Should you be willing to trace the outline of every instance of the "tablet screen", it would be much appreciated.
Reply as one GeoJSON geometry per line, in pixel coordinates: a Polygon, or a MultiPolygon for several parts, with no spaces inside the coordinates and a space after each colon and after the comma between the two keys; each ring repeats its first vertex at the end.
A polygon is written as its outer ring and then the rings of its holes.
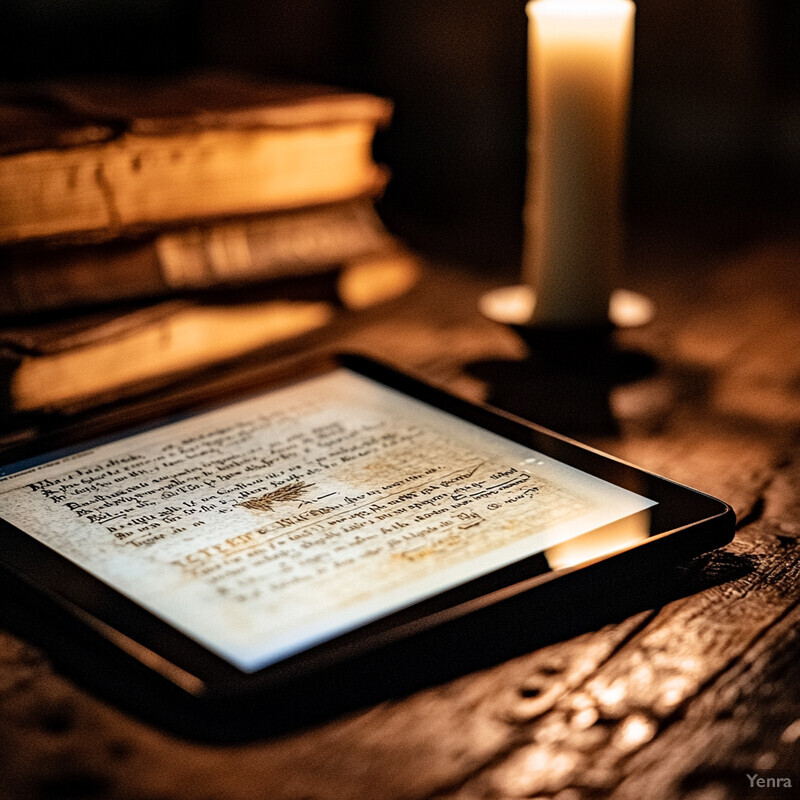
{"type": "Polygon", "coordinates": [[[537,553],[545,553],[552,567],[566,566],[592,554],[573,547],[601,528],[608,551],[649,535],[648,512],[655,502],[536,452],[343,367],[339,369],[212,410],[76,452],[54,455],[6,469],[0,480],[0,516],[108,584],[244,672],[253,672],[374,620],[537,553]]]}

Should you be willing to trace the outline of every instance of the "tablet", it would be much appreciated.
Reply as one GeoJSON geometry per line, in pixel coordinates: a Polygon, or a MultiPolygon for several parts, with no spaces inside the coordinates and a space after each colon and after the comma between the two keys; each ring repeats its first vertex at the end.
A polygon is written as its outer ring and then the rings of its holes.
{"type": "Polygon", "coordinates": [[[732,538],[735,518],[728,505],[488,407],[471,404],[379,363],[353,355],[312,361],[218,405],[204,404],[87,442],[76,438],[57,449],[33,450],[0,468],[0,565],[26,605],[39,599],[42,615],[61,617],[58,649],[81,649],[77,639],[87,634],[104,642],[94,664],[119,655],[134,673],[168,684],[193,707],[244,708],[305,682],[333,665],[344,672],[364,654],[429,634],[459,619],[465,632],[483,609],[498,612],[512,598],[535,610],[538,596],[560,608],[559,592],[581,592],[588,602],[600,602],[612,579],[596,568],[611,561],[633,578],[642,563],[659,564],[720,546],[732,538]]]}

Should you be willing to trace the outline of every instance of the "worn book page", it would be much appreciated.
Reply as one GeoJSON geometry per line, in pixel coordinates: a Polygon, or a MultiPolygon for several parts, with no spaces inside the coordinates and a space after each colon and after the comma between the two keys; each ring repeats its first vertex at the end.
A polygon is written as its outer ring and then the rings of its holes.
{"type": "Polygon", "coordinates": [[[253,671],[414,602],[652,506],[653,502],[488,432],[343,368],[227,406],[0,477],[0,516],[89,571],[241,669],[253,671]]]}

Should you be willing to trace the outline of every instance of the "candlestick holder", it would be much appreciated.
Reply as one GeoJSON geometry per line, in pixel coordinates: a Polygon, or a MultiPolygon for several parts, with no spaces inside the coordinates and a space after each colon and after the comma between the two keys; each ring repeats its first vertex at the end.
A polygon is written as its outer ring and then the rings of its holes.
{"type": "Polygon", "coordinates": [[[631,77],[635,7],[631,0],[531,0],[526,7],[529,18],[529,123],[527,192],[523,216],[525,232],[521,284],[496,289],[481,296],[478,307],[485,317],[512,328],[529,347],[526,360],[474,365],[486,380],[489,402],[565,432],[596,427],[598,433],[612,431],[615,423],[609,399],[614,387],[642,376],[654,367],[647,355],[618,348],[612,331],[646,325],[654,316],[653,302],[639,293],[614,288],[623,253],[621,217],[622,175],[631,77]]]}
{"type": "Polygon", "coordinates": [[[536,299],[534,290],[526,284],[502,287],[485,293],[479,300],[479,310],[487,319],[506,325],[520,337],[527,347],[527,353],[522,360],[494,360],[467,365],[467,371],[485,383],[488,403],[572,436],[611,435],[617,433],[617,422],[610,398],[616,388],[646,378],[658,368],[654,358],[643,352],[618,345],[614,331],[647,325],[654,317],[654,303],[641,293],[618,289],[611,293],[607,322],[596,324],[548,326],[531,322],[536,299]]]}
{"type": "Polygon", "coordinates": [[[608,311],[608,325],[580,326],[539,326],[534,323],[534,312],[536,301],[536,294],[533,288],[524,284],[496,288],[483,294],[479,300],[479,310],[486,317],[496,322],[514,327],[524,338],[532,336],[567,336],[569,332],[575,333],[582,330],[604,328],[608,330],[634,328],[648,324],[653,318],[655,311],[654,303],[646,296],[640,293],[622,289],[615,289],[610,295],[608,311]]]}

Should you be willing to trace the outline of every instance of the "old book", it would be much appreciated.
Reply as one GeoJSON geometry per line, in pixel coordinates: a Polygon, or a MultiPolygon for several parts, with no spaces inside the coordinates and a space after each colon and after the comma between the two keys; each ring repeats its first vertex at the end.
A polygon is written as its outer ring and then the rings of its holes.
{"type": "Polygon", "coordinates": [[[159,297],[187,291],[195,291],[313,275],[357,258],[398,249],[398,243],[384,227],[371,202],[363,200],[165,231],[138,239],[119,239],[99,244],[50,247],[41,245],[0,248],[0,315],[18,315],[159,297]]]}
{"type": "Polygon", "coordinates": [[[6,413],[86,407],[158,386],[178,376],[309,332],[330,322],[340,311],[362,309],[400,295],[415,283],[418,270],[416,259],[406,252],[397,251],[354,260],[334,275],[321,276],[314,287],[306,289],[306,300],[269,297],[248,300],[204,302],[178,299],[122,311],[106,311],[37,324],[20,325],[0,332],[0,368],[6,413]]]}
{"type": "Polygon", "coordinates": [[[152,229],[189,220],[304,207],[374,194],[384,186],[387,175],[371,156],[375,130],[389,121],[392,104],[379,97],[324,87],[264,83],[239,76],[206,74],[158,82],[96,82],[0,88],[0,244],[51,238],[111,239],[123,232],[152,229]]]}

